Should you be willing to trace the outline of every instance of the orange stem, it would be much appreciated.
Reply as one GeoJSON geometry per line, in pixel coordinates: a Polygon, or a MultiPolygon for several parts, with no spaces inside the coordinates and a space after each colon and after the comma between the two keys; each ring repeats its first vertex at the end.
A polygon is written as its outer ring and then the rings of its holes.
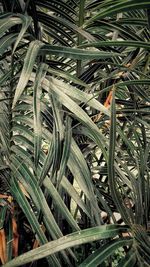
{"type": "Polygon", "coordinates": [[[16,257],[18,256],[18,250],[19,236],[17,229],[17,224],[15,218],[12,218],[12,223],[13,237],[13,256],[16,257]]]}
{"type": "Polygon", "coordinates": [[[6,251],[6,238],[4,229],[0,229],[0,257],[2,264],[5,264],[7,260],[6,251]]]}
{"type": "Polygon", "coordinates": [[[105,107],[109,107],[111,103],[112,97],[112,89],[109,93],[107,98],[104,104],[105,107]]]}

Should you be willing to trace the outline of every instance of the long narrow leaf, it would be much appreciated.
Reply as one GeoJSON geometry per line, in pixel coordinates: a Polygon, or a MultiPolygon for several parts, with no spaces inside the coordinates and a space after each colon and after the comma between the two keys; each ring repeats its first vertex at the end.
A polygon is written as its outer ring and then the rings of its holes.
{"type": "Polygon", "coordinates": [[[41,107],[40,102],[41,90],[41,86],[42,80],[43,80],[46,73],[46,68],[48,67],[44,64],[43,65],[42,63],[37,72],[37,74],[34,85],[33,105],[34,121],[34,153],[35,169],[37,169],[38,164],[40,155],[41,143],[42,139],[42,135],[41,118],[41,107]]]}
{"type": "Polygon", "coordinates": [[[124,232],[128,231],[128,227],[124,226],[112,225],[104,225],[106,226],[102,226],[84,230],[82,231],[76,232],[67,236],[65,236],[55,241],[49,242],[49,243],[31,251],[24,254],[9,262],[4,265],[4,267],[14,267],[21,266],[21,265],[47,256],[52,254],[70,247],[76,246],[77,245],[95,241],[100,239],[111,238],[109,237],[114,237],[120,233],[126,231],[124,232]]]}
{"type": "Polygon", "coordinates": [[[107,259],[108,257],[113,255],[116,249],[118,249],[120,247],[131,245],[132,245],[133,241],[132,238],[119,238],[121,239],[114,240],[109,242],[109,243],[105,245],[101,248],[97,250],[91,255],[82,263],[78,266],[81,267],[96,267],[107,259]]]}
{"type": "Polygon", "coordinates": [[[24,62],[23,68],[21,73],[17,87],[15,91],[15,94],[13,102],[13,109],[15,106],[17,101],[18,101],[26,86],[30,77],[36,58],[38,54],[39,50],[43,45],[41,42],[36,40],[36,41],[31,42],[28,49],[24,62]]]}

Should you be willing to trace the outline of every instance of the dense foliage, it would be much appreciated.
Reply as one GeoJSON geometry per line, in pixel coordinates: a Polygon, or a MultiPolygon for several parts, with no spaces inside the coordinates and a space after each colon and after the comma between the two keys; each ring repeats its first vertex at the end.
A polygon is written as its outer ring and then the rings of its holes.
{"type": "Polygon", "coordinates": [[[137,266],[150,266],[150,153],[150,78],[150,54],[150,0],[144,0],[50,0],[0,0],[0,153],[0,256],[1,262],[5,267],[28,266],[77,266],[81,267],[110,266],[137,266]]]}

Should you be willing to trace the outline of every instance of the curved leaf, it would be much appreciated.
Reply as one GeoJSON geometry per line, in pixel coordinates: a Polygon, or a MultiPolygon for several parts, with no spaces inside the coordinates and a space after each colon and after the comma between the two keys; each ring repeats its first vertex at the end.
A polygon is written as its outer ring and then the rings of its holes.
{"type": "Polygon", "coordinates": [[[111,256],[112,256],[116,249],[120,248],[118,247],[128,246],[132,245],[133,241],[132,238],[122,238],[115,240],[111,241],[107,244],[97,250],[91,255],[83,262],[78,266],[81,267],[95,267],[102,263],[106,259],[111,256]]]}
{"type": "Polygon", "coordinates": [[[21,265],[47,256],[70,247],[95,241],[100,239],[111,238],[109,237],[114,237],[119,234],[119,233],[124,231],[128,231],[128,227],[124,226],[110,225],[106,225],[104,226],[103,226],[92,228],[87,229],[82,231],[76,232],[67,236],[65,236],[55,241],[52,241],[38,248],[26,253],[25,254],[20,256],[5,264],[4,267],[14,267],[21,266],[21,265]]]}
{"type": "Polygon", "coordinates": [[[15,96],[14,96],[12,108],[14,108],[16,104],[24,90],[27,84],[29,79],[32,72],[33,67],[37,56],[40,49],[43,45],[44,44],[37,40],[32,42],[31,42],[28,49],[26,56],[24,60],[24,64],[23,67],[15,92],[15,96]]]}

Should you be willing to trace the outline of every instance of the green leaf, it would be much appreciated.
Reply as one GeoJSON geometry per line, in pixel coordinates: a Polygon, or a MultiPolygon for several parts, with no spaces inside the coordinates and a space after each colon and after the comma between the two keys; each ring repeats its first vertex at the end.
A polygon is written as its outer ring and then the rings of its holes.
{"type": "MultiPolygon", "coordinates": [[[[79,35],[84,37],[88,40],[90,41],[94,41],[95,39],[91,34],[84,30],[80,27],[81,25],[79,27],[75,24],[71,22],[63,17],[57,16],[53,14],[40,14],[40,18],[39,18],[42,23],[45,24],[50,27],[49,31],[49,35],[51,35],[51,29],[54,30],[54,29],[59,32],[60,32],[62,26],[67,27],[67,29],[79,34],[79,35]],[[52,24],[52,20],[54,22],[51,26],[50,21],[52,24]],[[56,27],[58,28],[55,28],[56,27]]],[[[64,32],[63,27],[61,33],[61,40],[63,36],[66,38],[71,39],[72,41],[75,39],[69,38],[72,36],[68,36],[67,31],[64,32]]]]}
{"type": "Polygon", "coordinates": [[[98,101],[95,98],[94,93],[93,95],[80,90],[77,88],[63,82],[63,81],[53,78],[52,77],[52,81],[54,85],[55,85],[62,91],[67,95],[71,97],[74,101],[74,99],[78,100],[82,103],[85,103],[85,105],[89,105],[91,107],[100,111],[105,114],[105,115],[110,116],[110,111],[103,105],[98,101]]]}
{"type": "Polygon", "coordinates": [[[85,23],[85,27],[86,26],[90,24],[94,21],[101,19],[105,17],[108,17],[121,12],[124,12],[132,10],[133,12],[133,10],[149,8],[150,6],[149,0],[145,0],[141,2],[141,0],[122,0],[115,4],[114,5],[114,1],[110,1],[110,2],[107,9],[104,8],[103,11],[102,11],[91,18],[85,23]]]}
{"type": "Polygon", "coordinates": [[[129,218],[125,208],[122,204],[122,203],[119,192],[117,188],[117,183],[115,175],[115,169],[114,165],[115,161],[115,156],[116,138],[116,118],[115,99],[115,86],[113,89],[113,93],[111,107],[111,118],[110,137],[109,150],[108,169],[108,177],[111,190],[111,193],[116,206],[121,214],[122,217],[125,222],[128,222],[129,218]]]}
{"type": "Polygon", "coordinates": [[[39,184],[40,186],[43,182],[43,181],[48,173],[51,167],[53,160],[53,151],[54,147],[52,139],[51,141],[48,149],[48,153],[45,159],[43,166],[41,170],[41,173],[39,175],[39,184]]]}
{"type": "Polygon", "coordinates": [[[122,259],[121,260],[118,265],[118,267],[136,267],[137,261],[136,251],[135,253],[131,248],[127,253],[125,257],[122,259]]]}
{"type": "Polygon", "coordinates": [[[30,76],[32,72],[33,67],[38,54],[39,50],[43,45],[41,42],[36,40],[37,41],[32,41],[29,46],[26,56],[25,56],[23,68],[15,91],[15,96],[14,96],[12,108],[14,108],[16,104],[24,90],[29,80],[30,76]]]}
{"type": "MultiPolygon", "coordinates": [[[[102,150],[106,158],[107,158],[105,147],[104,138],[97,127],[92,121],[88,115],[75,103],[77,102],[75,102],[65,94],[57,87],[55,85],[51,79],[49,84],[50,88],[51,91],[56,95],[58,100],[72,112],[78,119],[80,121],[88,128],[92,135],[94,140],[96,141],[102,150]]],[[[48,86],[45,86],[45,90],[47,87],[48,86]]],[[[45,79],[46,84],[45,85],[47,84],[46,80],[45,79]]]]}
{"type": "Polygon", "coordinates": [[[70,234],[59,239],[55,241],[52,241],[40,247],[30,251],[24,254],[19,256],[11,261],[5,264],[4,263],[4,267],[16,267],[29,262],[42,258],[55,253],[62,250],[75,246],[86,243],[95,241],[100,239],[104,239],[114,237],[120,233],[126,231],[124,232],[128,231],[128,227],[126,226],[112,225],[102,225],[104,226],[95,227],[84,230],[70,234]]]}
{"type": "Polygon", "coordinates": [[[11,34],[8,34],[0,39],[0,54],[2,55],[5,51],[5,50],[9,48],[10,46],[11,45],[15,42],[18,35],[18,33],[15,34],[15,33],[11,34]]]}
{"type": "Polygon", "coordinates": [[[19,16],[22,22],[22,27],[19,33],[18,38],[17,38],[13,48],[12,54],[14,54],[15,51],[19,43],[23,37],[27,30],[29,26],[32,22],[32,18],[28,16],[19,14],[18,16],[19,16]]]}
{"type": "MultiPolygon", "coordinates": [[[[48,70],[48,72],[58,77],[58,78],[60,77],[66,79],[68,82],[73,81],[75,84],[80,85],[86,88],[90,88],[88,85],[81,80],[76,77],[74,76],[76,75],[72,75],[68,72],[61,70],[63,69],[57,70],[56,70],[52,68],[49,67],[48,70]]],[[[67,82],[66,85],[68,85],[67,82]]]]}
{"type": "Polygon", "coordinates": [[[21,18],[20,17],[15,15],[14,17],[11,13],[8,15],[6,14],[4,19],[2,15],[1,17],[3,18],[1,18],[0,31],[0,35],[4,34],[7,30],[14,26],[18,24],[21,24],[22,22],[21,18]]]}
{"type": "MultiPolygon", "coordinates": [[[[22,24],[22,27],[19,33],[17,33],[19,34],[15,33],[13,38],[12,35],[13,34],[7,35],[4,37],[3,38],[3,42],[4,42],[5,39],[5,47],[7,43],[7,45],[9,45],[13,42],[15,41],[15,43],[13,49],[12,54],[14,53],[19,43],[23,37],[26,32],[27,28],[28,28],[32,21],[31,17],[22,15],[23,14],[17,14],[19,15],[14,14],[10,14],[5,18],[1,19],[0,34],[0,35],[6,32],[7,32],[7,30],[14,26],[18,24],[22,24]],[[9,40],[8,38],[9,35],[9,40]],[[18,38],[17,36],[18,34],[18,38]],[[11,40],[10,38],[11,36],[11,40]]],[[[4,47],[4,43],[3,43],[3,47],[4,47]]],[[[2,50],[1,53],[3,52],[2,50]]]]}
{"type": "Polygon", "coordinates": [[[49,193],[57,207],[62,216],[67,220],[69,224],[72,228],[72,229],[78,231],[76,230],[80,230],[80,229],[77,223],[74,219],[72,215],[69,210],[68,210],[61,197],[54,186],[50,180],[46,177],[44,181],[43,180],[43,184],[49,193]]]}
{"type": "Polygon", "coordinates": [[[118,41],[102,41],[94,42],[86,44],[82,44],[79,46],[77,46],[81,48],[90,47],[97,47],[95,48],[105,47],[105,46],[110,48],[111,46],[128,47],[135,47],[144,48],[149,50],[150,48],[150,42],[135,41],[131,40],[125,41],[127,40],[120,41],[116,40],[118,41]]]}
{"type": "Polygon", "coordinates": [[[57,187],[58,189],[61,182],[63,175],[65,175],[65,171],[67,166],[67,163],[69,158],[71,143],[71,138],[72,134],[71,127],[71,120],[68,116],[66,119],[66,122],[65,135],[64,139],[62,155],[60,165],[59,171],[57,177],[57,187]]]}
{"type": "Polygon", "coordinates": [[[119,239],[111,241],[107,244],[103,246],[94,252],[83,262],[78,266],[81,267],[94,267],[98,266],[108,258],[109,257],[114,255],[115,250],[121,247],[128,246],[132,245],[133,241],[132,238],[119,238],[119,239]]]}
{"type": "MultiPolygon", "coordinates": [[[[41,244],[43,244],[47,243],[47,240],[41,228],[40,224],[39,224],[35,215],[26,198],[22,192],[15,177],[13,177],[11,183],[11,187],[13,194],[17,200],[29,221],[32,228],[33,228],[34,234],[35,232],[41,244]]],[[[56,266],[60,267],[59,263],[55,256],[53,255],[49,257],[48,258],[49,264],[50,262],[49,266],[53,266],[53,264],[56,264],[56,266]]],[[[32,262],[32,259],[31,260],[32,262]]]]}
{"type": "Polygon", "coordinates": [[[41,84],[43,79],[46,74],[46,70],[47,68],[46,64],[41,64],[38,69],[37,72],[37,74],[35,80],[33,91],[33,105],[34,123],[34,155],[35,169],[37,169],[40,155],[41,144],[42,138],[42,134],[41,117],[41,103],[40,105],[41,100],[40,99],[42,91],[41,88],[41,84]]]}
{"type": "Polygon", "coordinates": [[[68,194],[76,203],[85,213],[89,218],[91,218],[90,211],[90,207],[85,204],[82,198],[81,199],[78,193],[74,187],[68,180],[67,178],[63,176],[62,181],[61,179],[61,184],[62,186],[68,194]]]}
{"type": "Polygon", "coordinates": [[[75,59],[83,60],[90,59],[94,59],[107,58],[120,56],[120,54],[118,53],[108,52],[100,51],[86,50],[82,49],[65,47],[61,46],[45,45],[40,49],[40,54],[54,55],[68,58],[75,59]]]}

